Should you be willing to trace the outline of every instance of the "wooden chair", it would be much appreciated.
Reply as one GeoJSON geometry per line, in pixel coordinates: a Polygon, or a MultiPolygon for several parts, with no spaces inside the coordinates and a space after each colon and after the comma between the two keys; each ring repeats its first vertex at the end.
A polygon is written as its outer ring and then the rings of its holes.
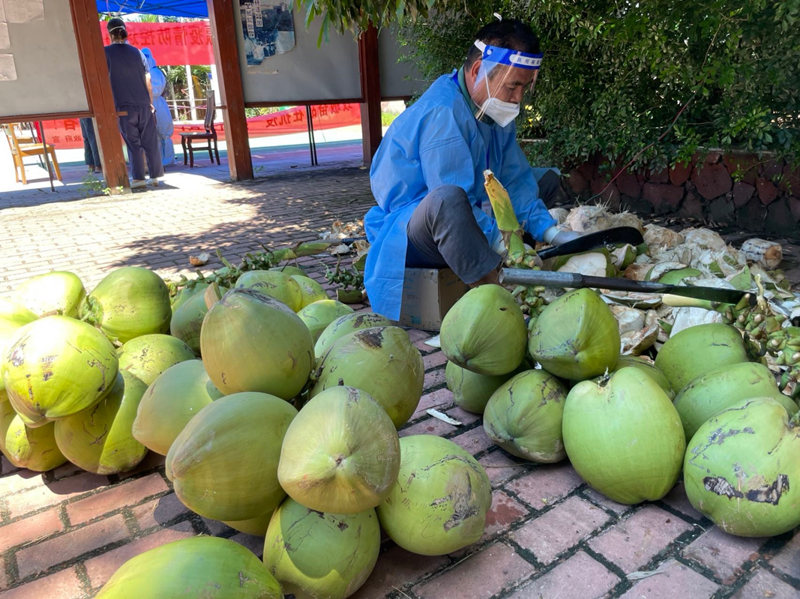
{"type": "Polygon", "coordinates": [[[53,144],[43,144],[37,140],[36,136],[32,129],[26,132],[21,123],[9,123],[2,126],[8,142],[14,164],[16,183],[21,179],[23,184],[27,184],[27,177],[25,171],[24,157],[35,156],[47,158],[48,154],[52,163],[57,179],[62,180],[61,174],[53,144]]]}
{"type": "Polygon", "coordinates": [[[216,157],[216,163],[220,164],[217,141],[217,134],[215,130],[214,123],[216,107],[214,90],[207,94],[206,111],[204,125],[205,132],[181,132],[181,143],[183,152],[184,164],[187,165],[187,153],[190,167],[194,167],[193,144],[194,141],[203,141],[207,142],[207,148],[211,162],[214,163],[214,157],[216,157]],[[212,153],[212,142],[213,144],[213,156],[212,153]]]}

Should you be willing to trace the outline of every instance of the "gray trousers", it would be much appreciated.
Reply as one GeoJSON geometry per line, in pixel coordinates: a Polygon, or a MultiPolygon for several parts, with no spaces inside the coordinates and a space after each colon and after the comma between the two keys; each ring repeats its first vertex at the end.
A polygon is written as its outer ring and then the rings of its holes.
{"type": "Polygon", "coordinates": [[[475,283],[501,264],[501,256],[493,251],[475,219],[468,197],[462,188],[452,185],[445,185],[432,190],[415,209],[407,226],[408,246],[406,256],[406,266],[414,268],[440,268],[449,267],[463,281],[468,284],[475,283]]]}
{"type": "Polygon", "coordinates": [[[150,110],[149,106],[128,106],[120,107],[128,113],[118,117],[120,130],[127,147],[129,160],[131,165],[131,178],[135,180],[143,180],[145,176],[145,160],[151,178],[163,177],[163,170],[160,147],[156,130],[155,118],[150,110]]]}
{"type": "MultiPolygon", "coordinates": [[[[406,266],[414,268],[441,268],[448,267],[463,281],[468,284],[478,281],[500,265],[501,258],[490,246],[474,217],[466,192],[458,186],[446,185],[432,190],[415,209],[407,226],[408,247],[406,257],[406,266]]],[[[559,176],[553,170],[545,170],[538,180],[539,195],[546,206],[551,206],[562,193],[559,176]]],[[[536,242],[526,233],[526,242],[532,245],[536,242]]]]}

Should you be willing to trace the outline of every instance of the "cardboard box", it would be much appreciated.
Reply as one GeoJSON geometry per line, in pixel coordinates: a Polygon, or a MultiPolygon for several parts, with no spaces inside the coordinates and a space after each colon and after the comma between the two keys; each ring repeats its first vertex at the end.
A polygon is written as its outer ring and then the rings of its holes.
{"type": "Polygon", "coordinates": [[[405,272],[401,313],[398,324],[424,330],[438,331],[444,316],[450,308],[469,288],[449,268],[439,269],[406,268],[405,272]]]}

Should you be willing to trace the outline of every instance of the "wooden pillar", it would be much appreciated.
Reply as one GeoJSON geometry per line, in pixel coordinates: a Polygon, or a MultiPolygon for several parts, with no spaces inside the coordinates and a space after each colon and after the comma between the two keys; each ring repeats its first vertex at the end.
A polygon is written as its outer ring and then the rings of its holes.
{"type": "Polygon", "coordinates": [[[206,0],[207,4],[220,92],[230,175],[233,180],[254,179],[253,169],[248,136],[238,49],[236,23],[233,10],[239,11],[239,3],[228,0],[206,0]]]}
{"type": "Polygon", "coordinates": [[[103,170],[107,186],[113,191],[120,187],[129,188],[129,182],[115,108],[99,23],[99,17],[95,0],[70,0],[71,13],[86,96],[90,111],[94,114],[97,141],[100,149],[103,170]]]}
{"type": "Polygon", "coordinates": [[[358,42],[359,68],[361,88],[361,93],[363,101],[360,106],[362,131],[362,146],[364,165],[369,166],[381,140],[382,135],[381,118],[381,102],[378,36],[376,28],[370,24],[369,28],[360,34],[358,42]]]}

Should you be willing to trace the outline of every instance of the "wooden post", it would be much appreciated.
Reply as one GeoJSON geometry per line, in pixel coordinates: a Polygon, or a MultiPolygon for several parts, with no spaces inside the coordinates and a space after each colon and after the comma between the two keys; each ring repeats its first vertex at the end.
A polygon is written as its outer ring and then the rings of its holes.
{"type": "Polygon", "coordinates": [[[70,0],[70,7],[85,91],[89,107],[95,118],[97,140],[101,155],[102,164],[107,186],[113,191],[120,187],[129,188],[129,182],[115,108],[99,23],[99,17],[95,0],[70,0]]]}
{"type": "Polygon", "coordinates": [[[360,34],[358,41],[359,69],[361,86],[361,93],[363,101],[360,106],[362,131],[362,148],[364,165],[369,166],[382,138],[380,74],[378,44],[378,36],[376,28],[371,24],[368,28],[360,34]]]}
{"type": "Polygon", "coordinates": [[[222,106],[229,167],[232,180],[254,179],[253,168],[248,136],[238,49],[236,23],[234,19],[234,10],[239,12],[239,3],[228,0],[206,0],[207,4],[222,106]]]}

